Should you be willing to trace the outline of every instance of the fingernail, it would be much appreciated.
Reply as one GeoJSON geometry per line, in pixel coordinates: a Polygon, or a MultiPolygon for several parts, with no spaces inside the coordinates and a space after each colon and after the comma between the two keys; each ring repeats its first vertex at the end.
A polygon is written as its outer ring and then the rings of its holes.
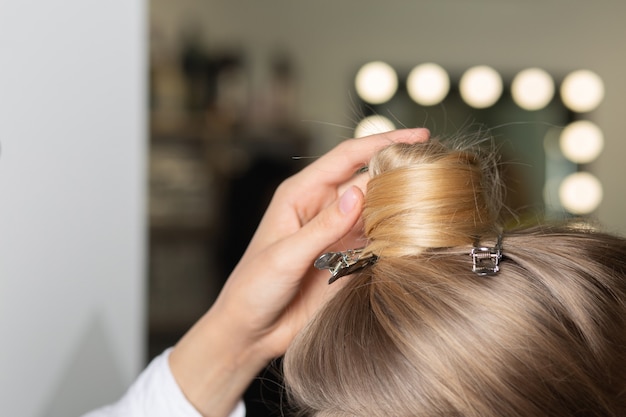
{"type": "Polygon", "coordinates": [[[344,192],[344,193],[341,197],[339,203],[339,208],[342,213],[346,214],[352,211],[355,207],[357,203],[358,199],[357,193],[355,192],[354,185],[344,192]]]}

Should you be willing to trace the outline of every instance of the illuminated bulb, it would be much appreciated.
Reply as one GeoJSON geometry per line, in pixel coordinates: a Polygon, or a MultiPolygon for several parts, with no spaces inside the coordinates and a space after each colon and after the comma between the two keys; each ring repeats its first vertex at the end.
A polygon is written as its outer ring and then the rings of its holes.
{"type": "Polygon", "coordinates": [[[391,66],[381,61],[375,61],[364,65],[358,72],[356,76],[355,83],[357,94],[365,101],[372,104],[380,104],[385,102],[392,98],[396,91],[398,86],[398,81],[397,74],[391,66]]]}
{"type": "Polygon", "coordinates": [[[356,127],[354,133],[354,137],[357,138],[371,135],[390,131],[396,128],[393,122],[387,118],[383,116],[377,115],[372,115],[374,116],[369,116],[360,121],[356,127]]]}
{"type": "Polygon", "coordinates": [[[561,96],[564,103],[570,110],[577,112],[588,112],[596,108],[600,103],[604,97],[604,85],[602,79],[594,72],[587,70],[580,70],[571,73],[565,78],[561,86],[561,96]]]}
{"type": "Polygon", "coordinates": [[[581,164],[590,162],[597,158],[603,149],[604,143],[603,133],[599,127],[592,122],[583,120],[571,123],[561,133],[559,142],[561,151],[570,161],[581,164]]]}
{"type": "Polygon", "coordinates": [[[407,81],[407,87],[410,97],[417,103],[421,105],[428,106],[435,105],[441,102],[445,98],[449,91],[450,87],[450,81],[447,72],[439,65],[432,63],[426,63],[415,67],[409,74],[407,81]]]}
{"type": "Polygon", "coordinates": [[[513,80],[511,87],[511,93],[514,101],[522,108],[526,110],[538,110],[543,108],[553,99],[555,87],[551,76],[544,70],[537,68],[529,68],[518,73],[513,80]]]}
{"type": "Polygon", "coordinates": [[[460,81],[460,92],[463,99],[466,103],[475,108],[486,108],[492,106],[500,98],[503,89],[501,76],[495,70],[487,66],[476,66],[466,71],[463,75],[460,81]]]}
{"type": "Polygon", "coordinates": [[[603,190],[600,182],[596,177],[589,173],[585,172],[580,172],[571,174],[564,179],[559,188],[559,198],[564,208],[572,214],[582,215],[592,213],[599,205],[603,196],[603,190]]]}

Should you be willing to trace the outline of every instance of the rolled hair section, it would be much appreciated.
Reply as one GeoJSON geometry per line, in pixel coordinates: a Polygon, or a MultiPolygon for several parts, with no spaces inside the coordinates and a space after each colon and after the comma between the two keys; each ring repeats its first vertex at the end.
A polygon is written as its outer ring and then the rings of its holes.
{"type": "Polygon", "coordinates": [[[427,249],[469,245],[483,236],[496,234],[500,199],[500,187],[495,159],[491,153],[487,154],[476,145],[465,145],[456,149],[451,145],[445,145],[436,139],[426,143],[391,145],[372,158],[369,168],[371,178],[367,188],[366,201],[363,214],[365,235],[369,241],[368,251],[382,257],[408,256],[418,254],[427,249]]]}

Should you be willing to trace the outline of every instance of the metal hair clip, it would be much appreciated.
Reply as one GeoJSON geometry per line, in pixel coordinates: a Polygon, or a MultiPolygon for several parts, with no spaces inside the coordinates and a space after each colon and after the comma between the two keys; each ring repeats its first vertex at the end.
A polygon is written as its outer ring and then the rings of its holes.
{"type": "Polygon", "coordinates": [[[329,269],[331,273],[331,277],[327,283],[330,284],[342,277],[353,273],[373,264],[377,261],[378,257],[373,254],[362,257],[363,248],[358,249],[354,249],[343,252],[329,252],[322,255],[314,262],[314,266],[318,269],[329,269]]]}
{"type": "Polygon", "coordinates": [[[499,236],[495,247],[474,247],[471,251],[470,256],[472,256],[472,263],[473,261],[472,271],[478,275],[485,276],[497,274],[500,270],[499,263],[502,258],[502,235],[499,236]]]}

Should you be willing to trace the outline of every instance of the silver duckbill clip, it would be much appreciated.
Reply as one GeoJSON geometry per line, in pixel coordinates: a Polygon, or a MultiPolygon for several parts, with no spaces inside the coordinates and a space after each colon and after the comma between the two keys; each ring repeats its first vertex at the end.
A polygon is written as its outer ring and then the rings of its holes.
{"type": "Polygon", "coordinates": [[[495,247],[475,247],[471,250],[470,254],[473,263],[472,270],[475,273],[480,276],[496,275],[500,269],[499,264],[502,257],[502,235],[499,235],[495,247]]]}
{"type": "Polygon", "coordinates": [[[364,257],[360,257],[364,248],[354,249],[343,252],[329,252],[322,255],[314,262],[314,266],[318,269],[329,269],[331,273],[331,277],[327,284],[331,284],[343,276],[351,274],[375,263],[378,258],[376,255],[369,255],[364,257]]]}

